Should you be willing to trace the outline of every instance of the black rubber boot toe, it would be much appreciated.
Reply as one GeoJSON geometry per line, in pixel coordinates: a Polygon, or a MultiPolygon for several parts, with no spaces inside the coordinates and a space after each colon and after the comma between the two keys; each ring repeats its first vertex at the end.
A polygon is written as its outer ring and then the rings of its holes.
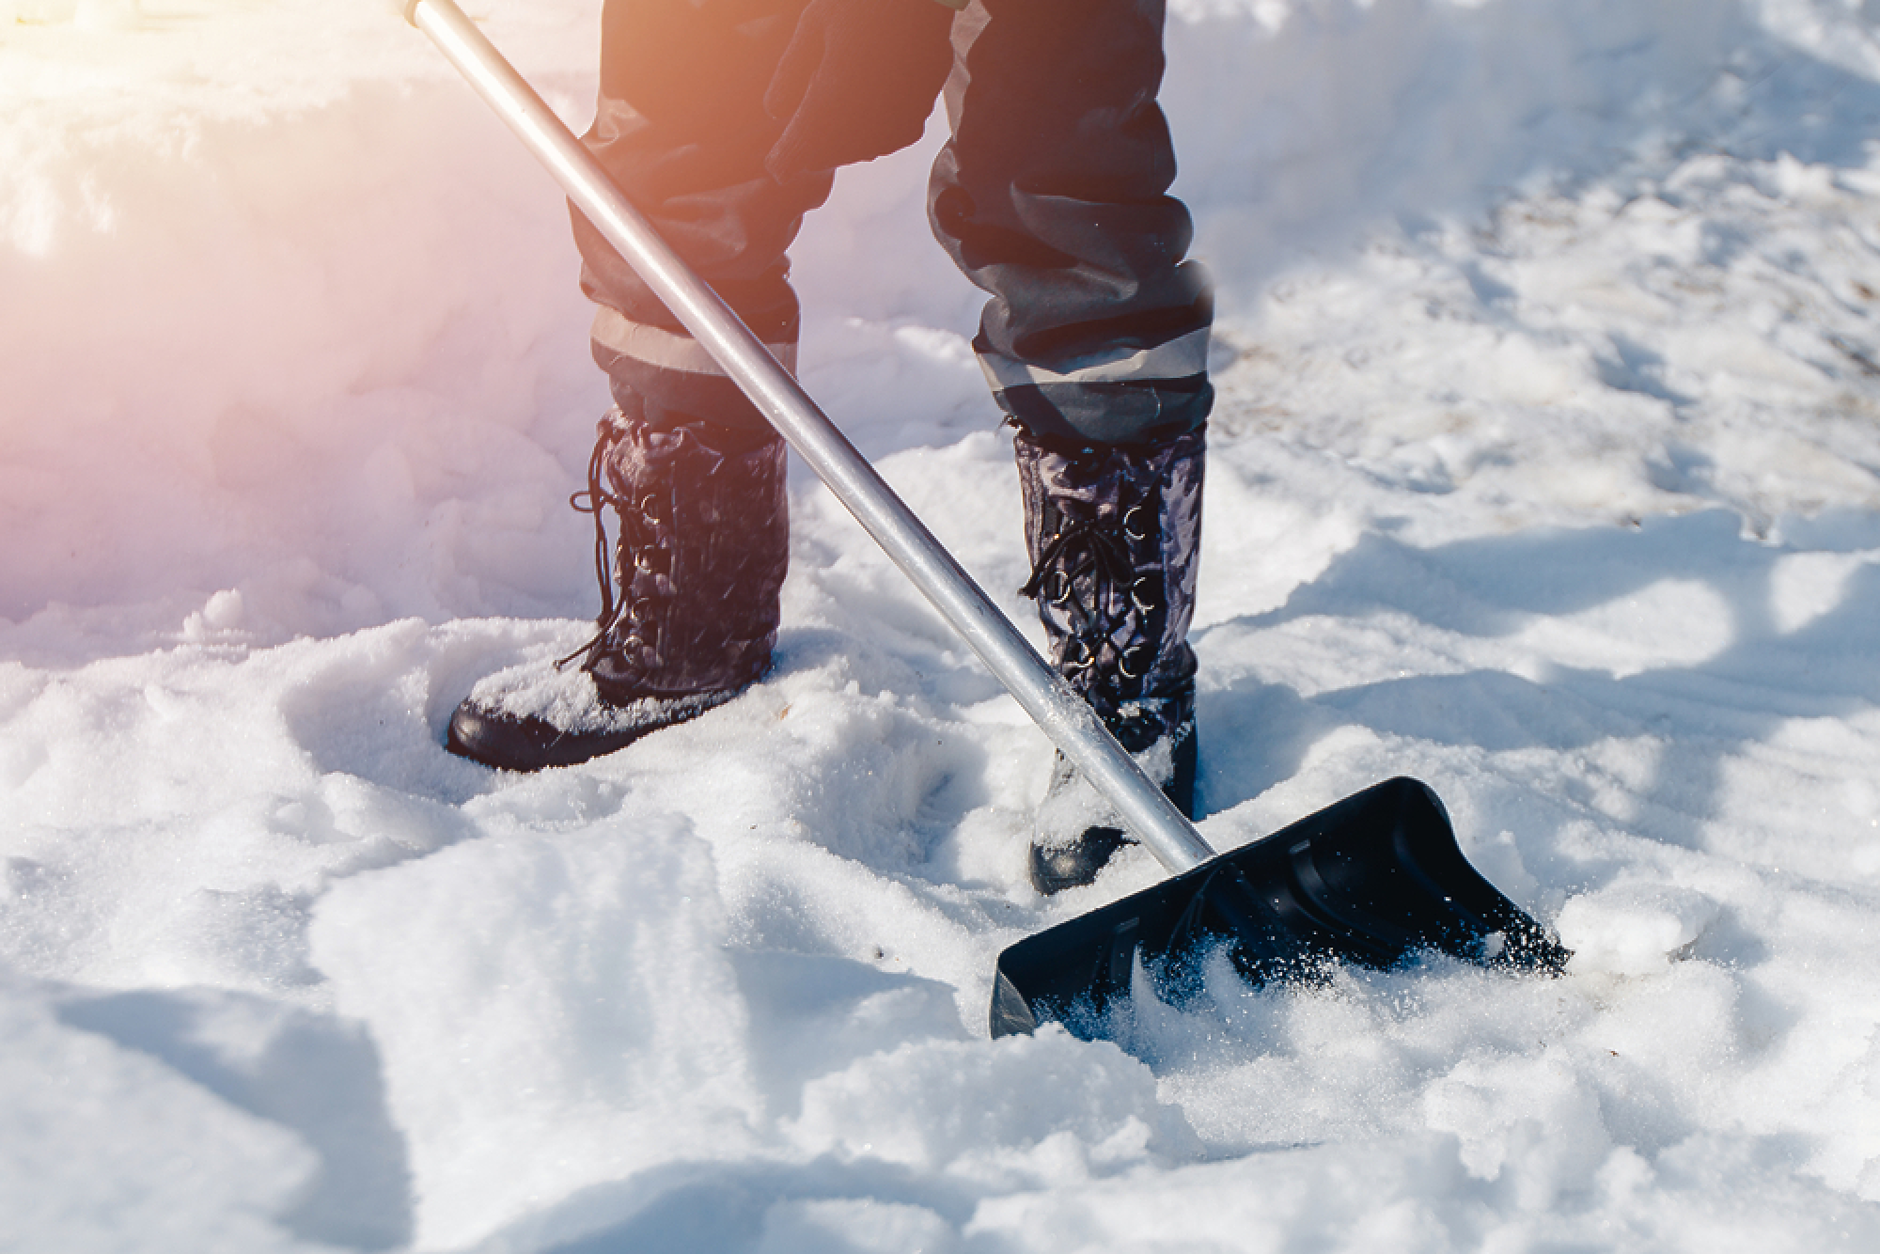
{"type": "Polygon", "coordinates": [[[1048,848],[1035,843],[1030,846],[1029,872],[1032,885],[1039,894],[1048,895],[1092,883],[1117,851],[1133,841],[1117,828],[1101,826],[1087,829],[1078,840],[1067,846],[1048,848]]]}
{"type": "MultiPolygon", "coordinates": [[[[1082,804],[1089,806],[1095,793],[1081,780],[1081,773],[1060,755],[1029,851],[1030,882],[1039,894],[1048,895],[1092,883],[1120,848],[1136,842],[1112,822],[1091,822],[1068,840],[1049,831],[1054,801],[1081,791],[1088,795],[1082,804]]],[[[1162,778],[1162,790],[1185,816],[1193,820],[1197,753],[1191,696],[1155,712],[1173,709],[1176,724],[1166,732],[1173,744],[1158,753],[1140,741],[1147,719],[1134,721],[1112,729],[1153,776],[1162,778]]],[[[1107,816],[1113,821],[1116,815],[1106,807],[1107,816]]]]}
{"type": "Polygon", "coordinates": [[[602,706],[600,716],[558,723],[535,714],[507,708],[499,698],[473,692],[453,713],[445,745],[451,752],[498,769],[525,772],[577,764],[623,749],[644,736],[689,720],[735,697],[742,689],[668,697],[645,697],[623,706],[602,706]]]}
{"type": "Polygon", "coordinates": [[[450,722],[446,744],[451,752],[497,769],[526,772],[581,763],[623,748],[637,737],[630,732],[580,733],[567,731],[535,716],[517,716],[480,706],[468,700],[458,706],[450,722]]]}

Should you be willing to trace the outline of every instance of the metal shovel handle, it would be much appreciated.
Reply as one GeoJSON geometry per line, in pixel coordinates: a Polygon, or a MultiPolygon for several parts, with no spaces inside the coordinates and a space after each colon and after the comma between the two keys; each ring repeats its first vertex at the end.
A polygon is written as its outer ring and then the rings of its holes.
{"type": "Polygon", "coordinates": [[[1205,840],[1112,736],[1089,705],[1056,674],[747,327],[672,251],[627,199],[584,146],[452,0],[413,0],[404,11],[551,173],[572,201],[725,371],[1058,747],[1117,809],[1125,826],[1173,873],[1185,871],[1215,856],[1205,840]]]}

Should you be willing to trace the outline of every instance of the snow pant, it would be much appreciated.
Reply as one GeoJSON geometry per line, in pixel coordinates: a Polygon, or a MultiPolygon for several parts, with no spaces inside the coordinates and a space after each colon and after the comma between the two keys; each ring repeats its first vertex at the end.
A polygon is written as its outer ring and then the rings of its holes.
{"type": "MultiPolygon", "coordinates": [[[[1193,232],[1186,208],[1166,194],[1176,172],[1170,136],[1156,97],[1163,71],[1164,0],[976,0],[952,22],[954,65],[944,93],[952,133],[932,172],[928,213],[935,234],[965,274],[990,295],[973,346],[1004,413],[1033,436],[1090,445],[1161,443],[1201,426],[1213,401],[1205,370],[1212,298],[1204,271],[1183,259],[1193,232]]],[[[772,172],[775,148],[789,121],[766,113],[763,96],[808,0],[605,0],[600,110],[585,142],[666,240],[793,370],[799,318],[786,252],[805,215],[830,195],[833,170],[772,172]]],[[[592,344],[622,409],[659,428],[701,418],[758,437],[769,432],[759,414],[580,214],[575,215],[585,291],[599,306],[592,344]]],[[[917,107],[923,119],[934,102],[891,98],[876,84],[849,105],[853,111],[917,107]]],[[[927,4],[934,0],[876,0],[882,4],[927,4]]]]}

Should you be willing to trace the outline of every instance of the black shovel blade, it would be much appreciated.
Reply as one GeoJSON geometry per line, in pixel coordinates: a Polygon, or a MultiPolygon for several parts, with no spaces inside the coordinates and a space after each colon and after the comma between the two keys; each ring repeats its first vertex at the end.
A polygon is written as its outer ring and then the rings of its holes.
{"type": "Polygon", "coordinates": [[[1570,955],[1541,925],[1493,887],[1465,860],[1442,804],[1428,785],[1400,777],[1374,786],[1267,837],[1144,890],[1007,947],[998,960],[990,1018],[992,1037],[1025,1033],[1054,1020],[1086,1039],[1101,1034],[1106,1011],[1129,996],[1138,955],[1161,997],[1179,1003],[1198,983],[1199,958],[1225,944],[1242,974],[1256,985],[1318,976],[1329,959],[1385,969],[1429,949],[1480,964],[1559,972],[1570,955]]]}

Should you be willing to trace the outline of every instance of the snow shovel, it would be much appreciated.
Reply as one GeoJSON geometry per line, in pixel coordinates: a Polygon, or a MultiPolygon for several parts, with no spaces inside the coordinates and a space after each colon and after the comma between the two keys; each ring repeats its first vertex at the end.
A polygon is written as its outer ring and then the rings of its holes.
{"type": "Polygon", "coordinates": [[[668,247],[576,138],[452,0],[405,0],[404,17],[424,32],[548,170],[572,201],[712,356],[1065,755],[1115,807],[1127,829],[1175,878],[1011,946],[999,959],[990,1018],[992,1036],[1027,1031],[1054,1020],[1083,1035],[1103,1034],[1106,1011],[1133,990],[1133,973],[1140,967],[1170,996],[1193,986],[1201,957],[1219,949],[1255,982],[1309,976],[1333,959],[1386,967],[1427,949],[1470,960],[1557,969],[1567,956],[1534,921],[1477,874],[1462,855],[1442,806],[1428,788],[1409,779],[1387,782],[1227,855],[1219,856],[1109,733],[1095,713],[1047,664],[736,315],[668,247]]]}

